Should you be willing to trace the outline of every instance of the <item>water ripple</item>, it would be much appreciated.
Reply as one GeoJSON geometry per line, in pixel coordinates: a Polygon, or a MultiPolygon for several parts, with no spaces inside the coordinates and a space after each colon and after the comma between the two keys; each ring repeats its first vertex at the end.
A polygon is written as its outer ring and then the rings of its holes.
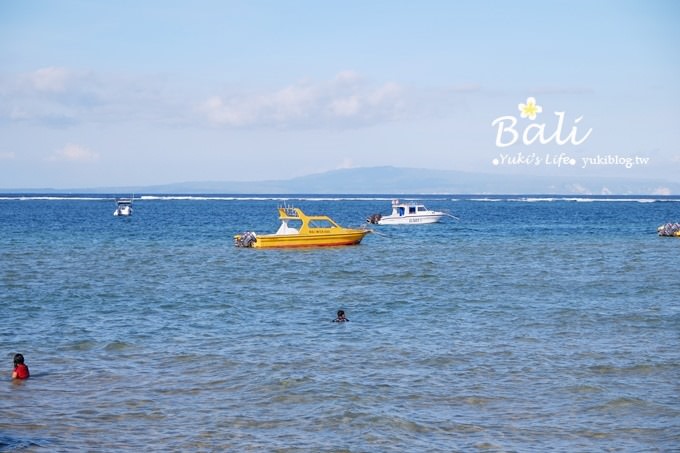
{"type": "MultiPolygon", "coordinates": [[[[658,241],[654,234],[641,234],[672,216],[671,203],[487,202],[432,200],[432,209],[451,209],[465,221],[412,228],[383,229],[387,236],[369,235],[360,246],[318,250],[259,251],[233,249],[230,236],[248,227],[260,231],[277,227],[271,218],[276,200],[219,200],[143,200],[129,222],[112,218],[110,204],[103,200],[70,201],[69,217],[45,200],[0,203],[0,301],[5,317],[0,333],[7,365],[16,351],[25,353],[32,375],[30,380],[0,385],[0,450],[35,451],[135,451],[139,450],[381,452],[424,451],[670,451],[680,443],[680,407],[677,384],[680,373],[680,283],[659,268],[676,261],[679,241],[658,241]],[[346,310],[350,323],[332,323],[337,308],[346,310]],[[616,237],[610,233],[612,224],[622,226],[616,237]]],[[[381,210],[384,200],[305,200],[303,209],[328,213],[344,224],[381,210]]]]}

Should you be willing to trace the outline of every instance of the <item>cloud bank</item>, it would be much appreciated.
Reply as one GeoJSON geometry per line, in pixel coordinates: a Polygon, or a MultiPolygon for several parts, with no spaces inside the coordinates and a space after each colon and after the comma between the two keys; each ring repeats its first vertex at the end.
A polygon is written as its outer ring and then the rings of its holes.
{"type": "Polygon", "coordinates": [[[146,125],[205,127],[234,129],[271,128],[324,129],[355,128],[431,115],[440,115],[456,103],[461,93],[470,92],[469,87],[459,90],[447,88],[429,89],[408,86],[392,81],[376,81],[368,79],[353,71],[343,71],[328,79],[314,80],[306,79],[270,90],[258,89],[245,93],[239,86],[231,92],[221,92],[210,88],[193,86],[183,87],[174,86],[166,76],[127,76],[72,70],[61,67],[44,67],[29,73],[10,75],[0,73],[0,123],[26,123],[55,128],[66,128],[89,123],[123,123],[136,122],[146,125]]]}
{"type": "Polygon", "coordinates": [[[111,74],[104,75],[88,71],[76,71],[61,67],[44,67],[29,73],[9,75],[0,73],[0,122],[23,123],[56,128],[64,128],[86,123],[115,123],[137,121],[167,121],[182,112],[182,108],[172,104],[174,99],[173,93],[164,91],[165,81],[158,77],[129,77],[111,74]]]}
{"type": "Polygon", "coordinates": [[[327,81],[304,81],[284,87],[275,91],[245,95],[235,94],[215,95],[200,103],[198,110],[211,124],[233,128],[263,126],[274,127],[336,127],[363,126],[400,119],[408,114],[407,89],[393,82],[375,84],[350,71],[344,71],[327,81]]]}

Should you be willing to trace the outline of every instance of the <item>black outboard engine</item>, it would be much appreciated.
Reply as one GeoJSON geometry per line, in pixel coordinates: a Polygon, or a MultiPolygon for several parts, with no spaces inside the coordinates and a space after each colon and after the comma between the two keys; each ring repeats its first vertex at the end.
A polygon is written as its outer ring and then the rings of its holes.
{"type": "Polygon", "coordinates": [[[378,224],[383,215],[380,214],[373,214],[366,219],[367,222],[373,224],[378,224]]]}

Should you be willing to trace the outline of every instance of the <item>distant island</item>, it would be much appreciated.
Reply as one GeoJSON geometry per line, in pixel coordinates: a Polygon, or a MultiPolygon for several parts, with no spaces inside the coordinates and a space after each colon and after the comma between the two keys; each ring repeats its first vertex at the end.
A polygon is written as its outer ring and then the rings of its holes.
{"type": "Polygon", "coordinates": [[[201,181],[183,182],[161,185],[106,187],[77,187],[65,189],[43,188],[20,189],[0,188],[1,193],[124,193],[147,194],[392,194],[531,194],[586,195],[680,195],[680,183],[663,180],[583,176],[539,176],[487,174],[445,170],[380,166],[342,169],[292,178],[287,180],[239,181],[201,181]]]}

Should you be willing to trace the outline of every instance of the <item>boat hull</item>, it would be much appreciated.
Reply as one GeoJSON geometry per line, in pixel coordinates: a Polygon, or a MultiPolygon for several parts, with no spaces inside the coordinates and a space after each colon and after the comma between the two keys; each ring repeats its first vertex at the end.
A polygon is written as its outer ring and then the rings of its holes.
{"type": "Polygon", "coordinates": [[[435,223],[439,222],[444,215],[434,214],[436,215],[427,215],[405,216],[398,216],[394,217],[390,216],[382,217],[378,222],[379,225],[390,225],[413,224],[428,224],[435,223]]]}
{"type": "Polygon", "coordinates": [[[116,209],[113,214],[115,216],[130,216],[132,215],[132,211],[131,208],[125,208],[121,209],[116,209]]]}
{"type": "Polygon", "coordinates": [[[316,234],[312,233],[304,235],[299,234],[283,235],[258,235],[256,241],[252,243],[252,248],[291,248],[314,247],[330,247],[339,246],[356,245],[360,243],[366,234],[370,232],[369,230],[358,230],[349,232],[325,234],[327,233],[316,234]]]}

